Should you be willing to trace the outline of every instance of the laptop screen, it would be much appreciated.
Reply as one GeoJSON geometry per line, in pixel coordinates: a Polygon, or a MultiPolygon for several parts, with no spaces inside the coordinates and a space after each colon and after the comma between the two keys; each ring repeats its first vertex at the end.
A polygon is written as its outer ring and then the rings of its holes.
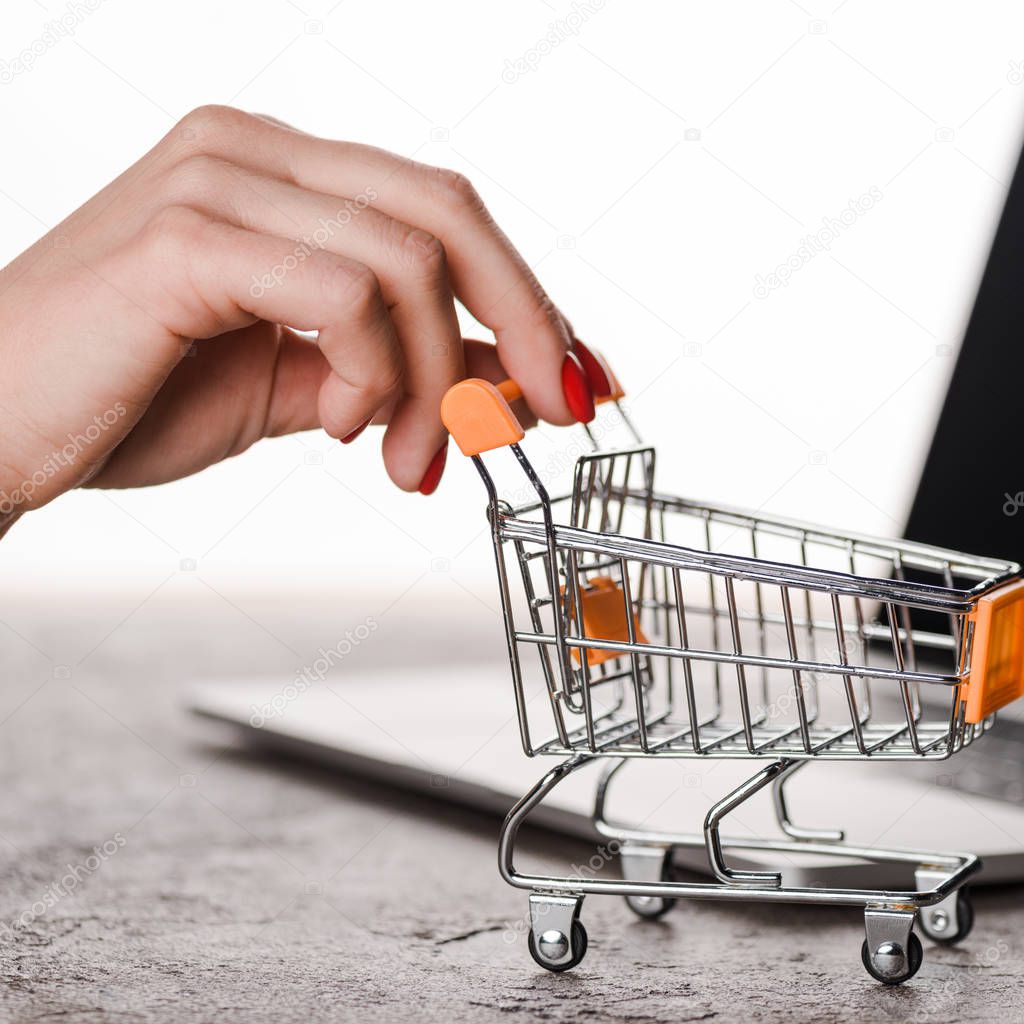
{"type": "MultiPolygon", "coordinates": [[[[1018,162],[912,507],[905,533],[909,539],[1024,563],[1024,430],[1021,399],[1024,369],[1024,157],[1018,162]]],[[[962,257],[955,251],[949,252],[951,261],[962,257]]]]}

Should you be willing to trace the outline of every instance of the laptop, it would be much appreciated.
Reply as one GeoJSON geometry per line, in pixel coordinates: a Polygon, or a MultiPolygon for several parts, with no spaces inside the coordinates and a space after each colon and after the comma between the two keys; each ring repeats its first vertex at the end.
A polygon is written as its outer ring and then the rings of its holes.
{"type": "MultiPolygon", "coordinates": [[[[257,752],[285,753],[501,817],[555,761],[523,757],[513,706],[510,674],[500,634],[494,634],[493,656],[426,667],[414,660],[378,670],[345,662],[321,681],[298,682],[293,678],[202,681],[189,694],[190,711],[230,728],[257,752]]],[[[1024,347],[1018,338],[1024,307],[1024,157],[1016,168],[961,348],[919,477],[904,533],[908,539],[1024,563],[1024,466],[1017,468],[1019,381],[1024,380],[1024,347]]],[[[1024,880],[1024,709],[1010,706],[987,736],[947,761],[915,763],[821,763],[794,778],[788,795],[797,825],[844,828],[848,839],[859,846],[946,850],[961,844],[983,857],[982,884],[1024,880]]],[[[695,758],[645,762],[643,771],[624,772],[610,807],[611,818],[644,829],[698,832],[709,806],[755,770],[751,762],[695,758]]],[[[804,855],[784,865],[787,885],[905,885],[899,868],[804,855]]],[[[575,837],[596,838],[591,819],[595,777],[590,767],[563,783],[532,819],[537,826],[575,837]]],[[[727,819],[733,833],[745,838],[777,835],[771,800],[758,798],[727,819]]],[[[779,866],[766,855],[750,852],[729,856],[735,867],[756,871],[779,866]]],[[[675,855],[678,867],[707,874],[707,861],[700,849],[680,849],[675,855]]],[[[525,694],[527,702],[548,699],[542,684],[525,694]]]]}

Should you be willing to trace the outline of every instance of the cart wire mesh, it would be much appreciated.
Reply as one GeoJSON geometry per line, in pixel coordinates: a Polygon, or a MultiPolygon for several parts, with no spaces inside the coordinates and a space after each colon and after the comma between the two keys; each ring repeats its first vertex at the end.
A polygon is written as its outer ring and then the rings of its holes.
{"type": "Polygon", "coordinates": [[[856,759],[947,758],[988,730],[993,717],[967,722],[962,691],[970,673],[974,607],[979,597],[1015,577],[1017,565],[916,544],[845,534],[794,521],[660,493],[654,486],[655,450],[644,446],[582,455],[577,461],[571,493],[552,499],[517,443],[512,449],[537,498],[515,507],[501,501],[480,456],[474,458],[491,494],[490,510],[522,740],[527,754],[571,754],[856,759]],[[529,699],[536,670],[547,700],[529,699]],[[915,609],[931,612],[925,627],[915,621],[915,609]]]}

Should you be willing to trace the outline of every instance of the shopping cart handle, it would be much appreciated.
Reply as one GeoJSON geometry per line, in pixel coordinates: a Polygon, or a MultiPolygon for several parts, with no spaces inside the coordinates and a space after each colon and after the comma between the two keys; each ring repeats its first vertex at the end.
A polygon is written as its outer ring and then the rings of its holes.
{"type": "MultiPolygon", "coordinates": [[[[464,455],[472,456],[519,442],[525,435],[524,430],[510,407],[510,403],[523,397],[522,389],[511,379],[495,384],[476,377],[459,382],[446,392],[441,405],[441,419],[464,455]]],[[[603,357],[588,350],[585,367],[596,404],[619,400],[625,396],[620,384],[603,357]]]]}
{"type": "Polygon", "coordinates": [[[477,377],[459,382],[447,390],[441,405],[441,419],[464,455],[471,456],[516,443],[526,436],[523,428],[508,403],[522,397],[521,389],[514,381],[506,380],[497,385],[477,377]]]}

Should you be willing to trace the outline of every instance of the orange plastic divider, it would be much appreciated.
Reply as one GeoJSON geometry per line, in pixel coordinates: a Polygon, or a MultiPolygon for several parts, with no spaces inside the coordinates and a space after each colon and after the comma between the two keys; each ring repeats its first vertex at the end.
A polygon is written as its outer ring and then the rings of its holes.
{"type": "Polygon", "coordinates": [[[521,425],[509,406],[509,402],[521,397],[521,391],[513,381],[505,381],[497,386],[485,380],[473,378],[459,382],[446,392],[441,405],[441,419],[464,455],[471,456],[519,442],[525,435],[521,425]]]}
{"type": "MultiPolygon", "coordinates": [[[[609,640],[622,643],[630,643],[629,630],[623,591],[617,582],[610,577],[591,577],[580,591],[580,601],[583,618],[583,637],[594,640],[609,640]]],[[[611,659],[624,656],[621,651],[587,647],[588,664],[595,666],[611,659]]],[[[633,615],[635,642],[647,644],[647,639],[640,628],[637,616],[633,615]]],[[[571,652],[577,664],[581,663],[581,650],[575,647],[571,652]]]]}
{"type": "Polygon", "coordinates": [[[979,599],[968,620],[974,624],[970,675],[961,697],[966,706],[965,721],[976,725],[1003,706],[1024,695],[1024,581],[1019,580],[1008,584],[979,599]]]}

